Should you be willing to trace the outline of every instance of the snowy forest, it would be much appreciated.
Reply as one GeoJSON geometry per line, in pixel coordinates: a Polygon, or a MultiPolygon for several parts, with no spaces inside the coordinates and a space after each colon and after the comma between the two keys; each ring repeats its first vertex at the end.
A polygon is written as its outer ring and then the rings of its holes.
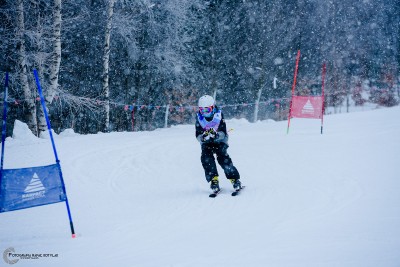
{"type": "Polygon", "coordinates": [[[8,102],[8,134],[12,133],[12,124],[15,119],[25,122],[36,136],[46,128],[33,73],[34,68],[39,73],[53,128],[57,132],[70,128],[79,133],[152,130],[160,127],[193,122],[199,95],[208,94],[214,96],[228,118],[265,119],[283,120],[287,117],[297,51],[302,50],[295,94],[314,95],[321,94],[321,79],[322,65],[326,63],[325,103],[326,107],[338,107],[350,101],[358,106],[369,102],[384,106],[397,105],[400,94],[400,0],[273,0],[63,0],[0,0],[0,67],[2,82],[7,71],[10,78],[8,102]],[[255,105],[259,106],[257,117],[254,113],[255,105]]]}

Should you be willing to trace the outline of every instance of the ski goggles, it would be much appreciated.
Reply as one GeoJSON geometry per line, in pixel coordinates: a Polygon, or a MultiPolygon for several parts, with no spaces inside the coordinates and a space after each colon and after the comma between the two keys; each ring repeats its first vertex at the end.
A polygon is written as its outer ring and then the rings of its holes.
{"type": "Polygon", "coordinates": [[[199,112],[202,114],[210,114],[213,110],[213,106],[209,106],[211,107],[199,107],[199,112]]]}

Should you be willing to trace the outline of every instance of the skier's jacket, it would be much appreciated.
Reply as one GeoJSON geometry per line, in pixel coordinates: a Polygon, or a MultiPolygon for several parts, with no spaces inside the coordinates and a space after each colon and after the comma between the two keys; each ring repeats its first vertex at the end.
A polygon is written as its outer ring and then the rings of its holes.
{"type": "Polygon", "coordinates": [[[222,111],[216,107],[214,107],[214,112],[212,117],[208,118],[204,117],[200,112],[197,113],[197,117],[195,126],[196,130],[195,134],[197,139],[201,144],[205,144],[202,140],[202,134],[206,131],[210,130],[212,127],[217,134],[216,138],[213,141],[213,143],[223,143],[228,144],[228,134],[226,129],[226,125],[222,111]]]}

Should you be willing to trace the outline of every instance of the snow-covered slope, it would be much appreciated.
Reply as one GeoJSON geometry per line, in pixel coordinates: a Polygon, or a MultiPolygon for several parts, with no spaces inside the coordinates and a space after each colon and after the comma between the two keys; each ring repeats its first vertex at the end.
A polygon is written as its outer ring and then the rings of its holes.
{"type": "MultiPolygon", "coordinates": [[[[399,168],[400,136],[400,107],[326,116],[324,134],[320,134],[320,121],[295,118],[292,122],[290,133],[286,134],[286,122],[269,121],[252,124],[242,120],[227,120],[227,127],[231,128],[229,152],[247,187],[239,197],[230,197],[231,185],[220,172],[223,193],[215,199],[208,198],[209,191],[200,162],[200,148],[194,136],[194,126],[181,126],[149,132],[82,135],[67,132],[56,136],[56,143],[64,175],[77,237],[71,238],[67,215],[64,203],[0,214],[0,253],[13,246],[15,253],[53,253],[58,257],[20,260],[16,266],[199,266],[328,266],[353,267],[400,266],[400,183],[399,168]]],[[[20,132],[15,138],[7,138],[5,154],[5,169],[45,165],[55,163],[49,139],[24,139],[20,132]]]]}

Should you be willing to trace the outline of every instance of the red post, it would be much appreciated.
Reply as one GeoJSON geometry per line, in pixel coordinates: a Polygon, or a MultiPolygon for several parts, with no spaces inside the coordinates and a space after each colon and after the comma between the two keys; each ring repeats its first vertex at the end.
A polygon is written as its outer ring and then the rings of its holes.
{"type": "Polygon", "coordinates": [[[292,96],[290,104],[288,120],[287,134],[289,133],[290,121],[292,109],[293,96],[294,94],[296,83],[298,68],[298,67],[300,56],[300,50],[299,49],[297,55],[296,59],[296,62],[294,74],[294,79],[292,87],[292,96]]]}
{"type": "Polygon", "coordinates": [[[325,102],[324,95],[325,80],[326,70],[326,65],[327,64],[323,63],[322,70],[322,78],[321,76],[322,80],[322,109],[321,113],[322,111],[321,118],[321,134],[323,134],[323,124],[324,108],[324,100],[325,102]]]}

